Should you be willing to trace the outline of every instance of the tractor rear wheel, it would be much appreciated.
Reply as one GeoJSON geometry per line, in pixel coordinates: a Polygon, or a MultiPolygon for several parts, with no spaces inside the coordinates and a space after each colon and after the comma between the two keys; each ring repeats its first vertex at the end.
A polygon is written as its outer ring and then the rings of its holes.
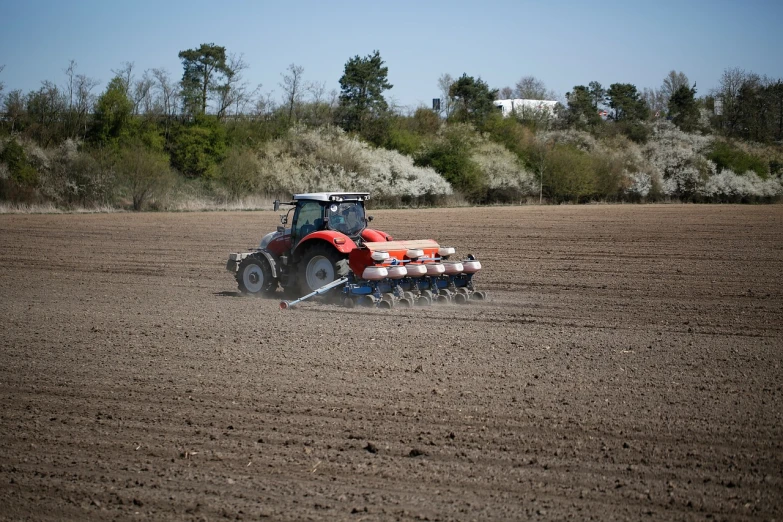
{"type": "Polygon", "coordinates": [[[328,245],[322,243],[313,245],[306,250],[299,263],[298,273],[299,285],[302,295],[308,294],[340,278],[347,276],[350,270],[348,264],[347,256],[328,245]]]}
{"type": "Polygon", "coordinates": [[[241,292],[255,297],[260,297],[272,294],[277,289],[277,282],[272,276],[268,260],[253,256],[248,256],[240,262],[236,275],[236,279],[241,292]]]}

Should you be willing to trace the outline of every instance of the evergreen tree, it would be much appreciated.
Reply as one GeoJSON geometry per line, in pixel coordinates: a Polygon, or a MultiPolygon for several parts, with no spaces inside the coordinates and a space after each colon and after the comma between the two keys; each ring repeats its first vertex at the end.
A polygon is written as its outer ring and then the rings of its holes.
{"type": "Polygon", "coordinates": [[[460,78],[453,83],[449,90],[449,96],[453,101],[454,107],[453,118],[461,122],[471,122],[479,126],[483,124],[486,118],[495,111],[494,101],[497,97],[498,89],[491,90],[486,82],[480,78],[476,79],[464,73],[460,78]]]}
{"type": "Polygon", "coordinates": [[[185,112],[191,115],[205,114],[210,94],[224,94],[231,82],[234,72],[227,63],[226,48],[213,44],[203,44],[197,49],[190,49],[180,52],[178,56],[182,61],[183,66],[182,89],[182,95],[185,112]]]}
{"type": "Polygon", "coordinates": [[[649,114],[649,109],[637,89],[635,85],[615,83],[610,86],[606,93],[608,104],[614,111],[613,118],[617,121],[625,120],[632,121],[645,120],[649,114]]]}
{"type": "Polygon", "coordinates": [[[699,111],[695,97],[696,89],[694,84],[692,88],[685,85],[678,87],[671,96],[668,105],[669,114],[673,122],[684,131],[691,132],[697,128],[699,117],[699,111]]]}
{"type": "Polygon", "coordinates": [[[565,117],[567,123],[571,126],[582,129],[593,127],[602,123],[598,106],[604,95],[604,91],[600,84],[596,82],[591,82],[589,87],[582,85],[575,86],[572,91],[566,94],[567,106],[565,117]]]}
{"type": "Polygon", "coordinates": [[[366,128],[369,122],[386,112],[388,108],[387,103],[383,96],[383,92],[394,87],[387,81],[388,70],[376,49],[373,53],[363,58],[356,55],[346,63],[343,75],[339,81],[341,87],[339,117],[341,126],[347,131],[361,131],[366,128]]]}

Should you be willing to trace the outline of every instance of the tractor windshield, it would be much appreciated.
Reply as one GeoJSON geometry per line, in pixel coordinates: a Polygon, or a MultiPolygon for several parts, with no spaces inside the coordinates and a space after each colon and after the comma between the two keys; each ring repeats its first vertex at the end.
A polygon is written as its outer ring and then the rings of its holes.
{"type": "Polygon", "coordinates": [[[345,201],[347,202],[332,203],[327,207],[329,222],[329,228],[343,233],[350,237],[356,237],[364,228],[366,223],[364,209],[363,205],[354,201],[345,201]]]}

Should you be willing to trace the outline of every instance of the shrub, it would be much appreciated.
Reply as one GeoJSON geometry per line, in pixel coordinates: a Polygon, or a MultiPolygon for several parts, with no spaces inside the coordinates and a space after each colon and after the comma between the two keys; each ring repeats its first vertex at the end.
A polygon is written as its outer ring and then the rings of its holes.
{"type": "Polygon", "coordinates": [[[661,121],[653,125],[653,133],[649,141],[642,150],[644,158],[648,161],[653,179],[657,178],[661,180],[661,195],[686,199],[692,199],[698,192],[701,185],[711,173],[704,168],[704,153],[709,147],[712,141],[710,137],[686,133],[682,131],[669,122],[661,121]]]}
{"type": "Polygon", "coordinates": [[[229,197],[233,202],[257,190],[259,186],[261,166],[255,154],[247,149],[231,148],[219,168],[218,181],[227,189],[229,197]]]}
{"type": "Polygon", "coordinates": [[[115,187],[115,179],[112,161],[99,149],[92,154],[79,150],[77,142],[67,139],[58,148],[47,151],[47,161],[48,167],[42,171],[41,191],[46,198],[65,206],[79,205],[83,206],[102,205],[109,204],[112,200],[115,187]]]}
{"type": "Polygon", "coordinates": [[[706,178],[696,167],[689,165],[679,169],[664,179],[662,186],[662,191],[665,196],[671,197],[675,197],[686,200],[693,200],[700,193],[706,178]]]}
{"type": "Polygon", "coordinates": [[[588,132],[572,129],[561,130],[544,133],[538,136],[538,141],[542,143],[560,144],[565,145],[570,145],[579,150],[586,152],[592,152],[598,150],[599,144],[597,140],[588,132]]]}
{"type": "Polygon", "coordinates": [[[571,145],[556,145],[547,152],[547,162],[549,166],[543,178],[544,191],[548,196],[556,201],[572,201],[577,202],[593,194],[595,190],[596,183],[592,158],[586,153],[571,145]]]}
{"type": "Polygon", "coordinates": [[[468,124],[454,124],[445,128],[433,142],[426,147],[422,153],[417,156],[415,164],[419,166],[432,168],[450,183],[452,187],[460,192],[470,201],[478,202],[484,199],[486,186],[482,183],[480,170],[471,157],[473,147],[478,138],[472,127],[468,124]]]}
{"type": "Polygon", "coordinates": [[[648,173],[642,172],[635,172],[628,175],[628,184],[625,188],[625,193],[633,200],[638,200],[647,198],[650,194],[653,187],[653,182],[652,178],[648,173]]]}
{"type": "Polygon", "coordinates": [[[596,155],[592,157],[592,167],[594,174],[594,197],[602,199],[616,200],[624,194],[630,182],[623,165],[622,158],[609,155],[596,155]]]}
{"type": "Polygon", "coordinates": [[[416,154],[422,147],[423,141],[421,137],[413,132],[405,129],[395,128],[391,128],[388,134],[387,140],[383,147],[391,150],[395,150],[405,155],[412,156],[416,154]]]}
{"type": "Polygon", "coordinates": [[[739,202],[744,201],[767,200],[778,198],[783,195],[783,181],[779,178],[762,178],[750,170],[743,175],[739,175],[728,169],[725,169],[706,180],[700,192],[702,196],[722,202],[739,202]]]}
{"type": "Polygon", "coordinates": [[[647,142],[651,136],[652,132],[648,124],[640,121],[633,121],[623,120],[603,127],[606,135],[618,134],[626,137],[632,141],[639,144],[643,144],[647,142]]]}
{"type": "Polygon", "coordinates": [[[117,168],[121,180],[129,192],[132,199],[132,206],[134,210],[141,210],[150,199],[163,196],[176,180],[169,166],[168,158],[162,154],[151,151],[138,144],[123,149],[120,153],[117,168]]]}
{"type": "Polygon", "coordinates": [[[707,156],[712,161],[716,164],[718,172],[727,169],[737,173],[744,173],[748,171],[752,171],[761,178],[765,178],[769,175],[768,165],[763,159],[759,157],[746,152],[726,141],[720,140],[714,142],[707,156]]]}
{"type": "Polygon", "coordinates": [[[528,159],[528,152],[531,144],[535,142],[535,137],[532,131],[520,123],[514,118],[501,118],[490,118],[485,125],[484,130],[489,138],[491,140],[502,145],[510,151],[518,156],[524,161],[528,159]]]}
{"type": "Polygon", "coordinates": [[[433,197],[451,194],[451,186],[432,169],[414,165],[412,158],[391,150],[373,147],[335,127],[308,130],[303,127],[294,127],[286,137],[266,144],[259,153],[261,158],[260,189],[269,192],[297,192],[339,190],[362,190],[370,192],[377,198],[389,201],[404,201],[408,203],[431,201],[433,197]]]}
{"type": "Polygon", "coordinates": [[[411,129],[416,133],[422,136],[435,136],[441,127],[441,121],[439,115],[430,109],[423,107],[418,107],[412,118],[411,129]]]}
{"type": "Polygon", "coordinates": [[[198,117],[193,124],[177,128],[172,134],[172,141],[170,145],[171,161],[172,165],[187,177],[212,177],[216,171],[216,166],[224,157],[226,149],[226,136],[225,127],[213,117],[198,117]]]}
{"type": "Polygon", "coordinates": [[[482,141],[473,152],[471,158],[482,174],[482,182],[486,187],[486,202],[495,202],[510,203],[521,199],[532,194],[536,184],[531,173],[526,169],[518,157],[500,144],[489,141],[482,141]]]}
{"type": "Polygon", "coordinates": [[[6,164],[9,173],[9,177],[11,181],[22,186],[31,187],[37,187],[39,179],[37,170],[32,166],[28,159],[24,149],[16,140],[12,138],[6,144],[0,156],[0,161],[6,164]]]}

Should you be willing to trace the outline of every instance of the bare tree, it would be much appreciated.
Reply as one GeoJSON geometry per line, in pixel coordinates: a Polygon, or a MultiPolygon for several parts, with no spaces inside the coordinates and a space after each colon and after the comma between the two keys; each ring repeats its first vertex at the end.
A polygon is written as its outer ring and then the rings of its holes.
{"type": "Polygon", "coordinates": [[[88,117],[91,112],[95,97],[91,92],[100,82],[85,75],[76,73],[78,65],[75,60],[70,60],[68,66],[64,69],[67,79],[67,83],[62,89],[62,96],[67,106],[64,119],[65,127],[65,132],[68,137],[75,138],[79,136],[86,136],[88,124],[88,117]]]}
{"type": "Polygon", "coordinates": [[[154,104],[156,108],[155,110],[163,115],[164,119],[164,134],[167,142],[172,119],[176,116],[176,109],[179,105],[179,89],[178,84],[174,83],[167,70],[160,68],[156,68],[151,71],[155,82],[153,89],[158,93],[154,104]]]}
{"type": "Polygon", "coordinates": [[[536,141],[530,151],[529,163],[533,170],[539,179],[539,204],[543,204],[543,185],[545,178],[550,172],[553,162],[552,149],[554,144],[550,141],[536,141]]]}
{"type": "Polygon", "coordinates": [[[721,120],[722,127],[730,133],[733,133],[737,128],[739,117],[739,104],[737,103],[742,87],[748,82],[753,80],[754,75],[738,67],[725,69],[719,81],[719,87],[714,93],[715,97],[722,102],[723,114],[721,120]]]}
{"type": "Polygon", "coordinates": [[[65,120],[66,131],[69,136],[74,136],[76,126],[74,122],[75,118],[74,107],[74,86],[77,64],[72,58],[67,67],[62,71],[66,74],[67,82],[63,89],[64,95],[67,100],[68,105],[65,120]]]}
{"type": "MultiPolygon", "coordinates": [[[[258,97],[255,100],[253,113],[256,117],[267,118],[274,112],[277,106],[272,97],[273,91],[265,93],[259,92],[258,97]]],[[[261,86],[259,84],[259,91],[261,86]]]]}
{"type": "Polygon", "coordinates": [[[112,73],[117,77],[121,79],[125,90],[126,95],[130,95],[131,88],[134,77],[133,71],[135,66],[135,62],[123,62],[118,70],[112,69],[112,73]]]}
{"type": "Polygon", "coordinates": [[[333,106],[331,102],[336,98],[336,91],[333,91],[333,97],[331,101],[328,97],[330,95],[327,92],[326,82],[307,82],[304,89],[309,93],[310,97],[309,109],[307,115],[311,124],[318,126],[327,124],[331,119],[333,106]]]}
{"type": "Polygon", "coordinates": [[[32,134],[42,146],[48,146],[61,129],[62,115],[67,109],[67,100],[56,84],[50,81],[43,81],[40,89],[29,94],[27,98],[27,112],[33,125],[32,134]]]}
{"type": "Polygon", "coordinates": [[[651,115],[658,117],[664,114],[667,110],[668,101],[665,97],[661,89],[644,88],[641,95],[642,98],[645,102],[650,110],[651,115]]]}
{"type": "Polygon", "coordinates": [[[282,74],[283,79],[280,85],[284,93],[284,101],[287,107],[288,113],[288,123],[291,124],[293,117],[295,108],[301,101],[303,86],[303,78],[304,68],[291,63],[287,69],[290,74],[282,74]]]}
{"type": "Polygon", "coordinates": [[[719,82],[719,93],[724,96],[730,98],[736,98],[739,94],[741,88],[744,83],[746,83],[751,75],[744,70],[738,67],[729,68],[724,71],[719,82]]]}
{"type": "Polygon", "coordinates": [[[451,115],[454,109],[454,103],[449,94],[451,87],[456,81],[449,73],[444,73],[438,79],[438,86],[441,96],[441,112],[446,119],[451,115]]]}
{"type": "Polygon", "coordinates": [[[227,112],[231,106],[237,106],[246,103],[247,89],[247,85],[243,80],[242,72],[250,67],[244,60],[244,55],[232,53],[228,55],[227,61],[226,82],[215,88],[217,99],[217,115],[219,119],[225,118],[227,112]]]}
{"type": "Polygon", "coordinates": [[[20,89],[9,91],[9,95],[5,98],[3,106],[6,118],[11,122],[11,132],[14,132],[16,123],[21,120],[25,113],[25,97],[23,93],[20,89]]]}
{"type": "Polygon", "coordinates": [[[554,100],[558,96],[552,91],[547,89],[544,82],[532,76],[524,76],[515,84],[515,97],[520,99],[543,100],[554,100]]]}
{"type": "MultiPolygon", "coordinates": [[[[2,97],[2,93],[4,89],[4,83],[2,82],[0,82],[0,100],[2,97]]],[[[5,67],[5,65],[0,65],[0,73],[2,73],[5,67]]]]}
{"type": "Polygon", "coordinates": [[[141,113],[149,114],[152,110],[152,89],[155,83],[155,79],[151,74],[149,70],[145,70],[141,78],[133,83],[131,94],[131,98],[133,102],[133,114],[138,115],[141,113]]]}
{"type": "Polygon", "coordinates": [[[324,101],[326,93],[326,82],[308,82],[306,85],[306,89],[308,93],[310,93],[312,102],[318,104],[322,103],[324,101]]]}
{"type": "Polygon", "coordinates": [[[229,66],[234,73],[229,82],[232,90],[231,97],[231,103],[234,107],[234,115],[237,116],[245,113],[247,105],[250,101],[260,90],[262,84],[258,84],[255,88],[251,90],[249,84],[244,79],[242,72],[250,67],[244,60],[244,55],[240,54],[238,57],[232,53],[229,58],[229,66]]]}
{"type": "Polygon", "coordinates": [[[87,133],[89,120],[89,115],[92,114],[96,97],[91,91],[101,83],[97,80],[80,74],[75,76],[75,100],[73,108],[76,117],[74,130],[76,134],[85,137],[87,133]]]}
{"type": "Polygon", "coordinates": [[[246,115],[248,112],[248,107],[258,95],[261,90],[262,84],[258,84],[254,89],[251,90],[246,82],[236,87],[233,98],[234,114],[235,116],[246,115]]]}
{"type": "Polygon", "coordinates": [[[329,99],[328,103],[330,108],[334,109],[338,107],[339,105],[339,92],[337,89],[333,89],[328,93],[329,99]]]}
{"type": "Polygon", "coordinates": [[[512,99],[514,96],[514,90],[507,86],[500,89],[498,95],[498,99],[512,99]]]}
{"type": "Polygon", "coordinates": [[[660,91],[667,105],[673,93],[677,91],[681,87],[691,87],[687,76],[682,72],[677,72],[672,69],[664,79],[660,91]]]}
{"type": "Polygon", "coordinates": [[[64,90],[66,91],[69,103],[68,102],[68,107],[69,111],[73,109],[74,95],[74,89],[75,71],[77,67],[75,60],[71,59],[68,66],[64,70],[68,80],[67,84],[64,90]]]}

